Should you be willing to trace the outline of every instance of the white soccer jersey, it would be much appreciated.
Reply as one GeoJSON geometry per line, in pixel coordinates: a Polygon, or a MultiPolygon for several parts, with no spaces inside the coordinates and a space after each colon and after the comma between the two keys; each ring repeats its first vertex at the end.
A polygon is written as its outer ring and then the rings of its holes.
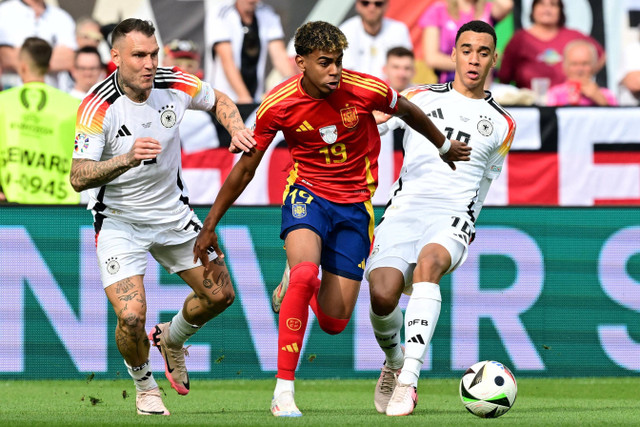
{"type": "Polygon", "coordinates": [[[117,71],[92,88],[79,107],[77,118],[74,158],[103,161],[129,152],[138,137],[152,137],[161,143],[162,151],[155,159],[143,161],[140,165],[129,170],[105,185],[89,190],[90,201],[88,206],[94,213],[133,223],[161,224],[185,218],[190,210],[188,203],[188,192],[181,175],[181,160],[179,126],[186,109],[209,110],[215,104],[215,95],[211,86],[190,74],[184,73],[175,68],[158,68],[150,96],[144,103],[137,103],[127,97],[117,83],[117,71]]]}
{"type": "Polygon", "coordinates": [[[472,147],[471,158],[469,162],[457,162],[455,171],[442,161],[436,147],[398,118],[392,118],[387,124],[390,129],[401,127],[406,129],[404,141],[404,159],[399,178],[390,191],[390,201],[384,215],[390,214],[400,207],[413,206],[443,212],[465,213],[475,222],[491,181],[499,176],[506,155],[510,148],[515,132],[515,120],[492,97],[490,93],[483,99],[470,99],[454,90],[451,82],[445,84],[425,85],[405,90],[404,96],[423,110],[446,137],[468,143],[472,147]]]}
{"type": "MultiPolygon", "coordinates": [[[[216,43],[225,42],[230,42],[235,64],[238,68],[242,68],[242,49],[246,28],[243,24],[239,13],[235,5],[235,1],[228,1],[218,6],[214,6],[209,8],[205,17],[205,43],[207,47],[205,51],[205,78],[218,90],[229,96],[232,101],[237,101],[237,95],[228,80],[220,61],[212,56],[213,47],[216,43]]],[[[269,45],[271,41],[284,39],[284,34],[280,18],[271,6],[259,2],[256,8],[255,13],[260,41],[260,50],[257,68],[258,85],[253,96],[256,103],[261,102],[265,89],[265,71],[267,62],[269,45]]]]}
{"type": "Polygon", "coordinates": [[[377,35],[373,36],[367,33],[364,29],[361,17],[357,15],[345,21],[340,27],[349,42],[349,47],[344,51],[343,64],[344,68],[362,72],[385,79],[383,68],[386,62],[386,56],[389,49],[401,46],[413,51],[410,35],[407,25],[402,22],[387,18],[383,18],[381,29],[377,35]]]}

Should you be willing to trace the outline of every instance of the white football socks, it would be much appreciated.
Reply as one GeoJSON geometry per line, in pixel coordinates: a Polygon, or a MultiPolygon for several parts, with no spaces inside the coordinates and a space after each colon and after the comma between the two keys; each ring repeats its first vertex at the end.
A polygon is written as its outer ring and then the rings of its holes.
{"type": "Polygon", "coordinates": [[[374,334],[378,344],[385,354],[385,363],[388,368],[396,370],[402,367],[404,356],[402,352],[400,334],[403,323],[403,316],[400,307],[396,306],[394,310],[389,315],[380,316],[374,313],[370,304],[370,320],[373,328],[374,334]]]}
{"type": "Polygon", "coordinates": [[[134,383],[137,391],[141,391],[150,390],[158,386],[154,378],[151,370],[149,361],[148,361],[137,367],[130,367],[125,360],[125,364],[130,375],[134,379],[134,383]]]}
{"type": "Polygon", "coordinates": [[[169,333],[167,341],[170,346],[181,347],[189,337],[196,333],[200,327],[189,323],[185,320],[181,309],[172,319],[169,328],[169,333]]]}
{"type": "Polygon", "coordinates": [[[273,395],[275,397],[279,396],[282,392],[289,391],[290,391],[295,394],[294,381],[292,380],[287,380],[279,378],[277,378],[277,381],[275,389],[273,395]]]}
{"type": "Polygon", "coordinates": [[[418,380],[423,362],[440,314],[441,302],[440,290],[438,284],[427,282],[413,283],[413,291],[405,312],[405,361],[397,381],[403,384],[410,384],[417,387],[418,380]]]}

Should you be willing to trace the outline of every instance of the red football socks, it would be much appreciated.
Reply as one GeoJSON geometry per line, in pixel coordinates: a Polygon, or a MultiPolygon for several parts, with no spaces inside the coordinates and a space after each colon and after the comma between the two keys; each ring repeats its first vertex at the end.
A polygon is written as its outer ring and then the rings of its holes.
{"type": "Polygon", "coordinates": [[[298,363],[308,319],[308,309],[310,300],[318,288],[318,266],[311,262],[303,262],[291,268],[289,285],[282,303],[279,316],[278,359],[278,371],[276,377],[287,380],[294,380],[296,367],[298,363]]]}

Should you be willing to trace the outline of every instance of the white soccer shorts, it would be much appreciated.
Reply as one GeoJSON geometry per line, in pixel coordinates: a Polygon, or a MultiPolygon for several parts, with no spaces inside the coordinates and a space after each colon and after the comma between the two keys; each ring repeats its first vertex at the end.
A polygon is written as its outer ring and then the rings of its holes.
{"type": "MultiPolygon", "coordinates": [[[[149,252],[159,264],[170,274],[190,269],[203,265],[200,261],[193,262],[193,249],[198,233],[202,226],[200,221],[195,214],[191,212],[191,216],[181,220],[165,224],[134,224],[107,218],[103,222],[97,238],[97,256],[104,289],[114,283],[132,276],[145,274],[149,252]]],[[[209,256],[210,260],[217,259],[217,254],[212,251],[209,256]]]]}
{"type": "Polygon", "coordinates": [[[450,273],[465,262],[467,256],[470,237],[474,231],[474,227],[467,215],[436,212],[424,209],[418,209],[414,208],[388,214],[376,228],[374,232],[373,248],[366,264],[365,276],[369,281],[369,275],[372,270],[383,267],[392,267],[402,272],[405,280],[405,294],[411,294],[414,269],[420,252],[428,243],[436,243],[442,245],[449,253],[451,257],[451,265],[446,273],[450,273]]]}

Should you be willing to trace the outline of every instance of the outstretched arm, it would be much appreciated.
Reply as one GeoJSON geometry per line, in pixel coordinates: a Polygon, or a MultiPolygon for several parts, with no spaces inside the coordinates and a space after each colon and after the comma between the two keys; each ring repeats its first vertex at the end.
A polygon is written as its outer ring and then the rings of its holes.
{"type": "Polygon", "coordinates": [[[219,221],[233,203],[241,194],[252,179],[265,151],[253,150],[248,153],[244,153],[239,160],[234,166],[222,186],[207,216],[194,246],[194,262],[200,259],[205,268],[205,277],[209,272],[209,266],[208,249],[211,248],[222,258],[223,254],[218,245],[215,229],[219,221]]]}
{"type": "Polygon", "coordinates": [[[466,144],[456,140],[449,141],[439,130],[420,108],[402,96],[398,101],[398,111],[396,115],[406,122],[412,128],[421,134],[437,147],[444,162],[447,162],[451,168],[455,170],[454,161],[466,161],[470,160],[471,147],[467,146],[466,144]]]}

